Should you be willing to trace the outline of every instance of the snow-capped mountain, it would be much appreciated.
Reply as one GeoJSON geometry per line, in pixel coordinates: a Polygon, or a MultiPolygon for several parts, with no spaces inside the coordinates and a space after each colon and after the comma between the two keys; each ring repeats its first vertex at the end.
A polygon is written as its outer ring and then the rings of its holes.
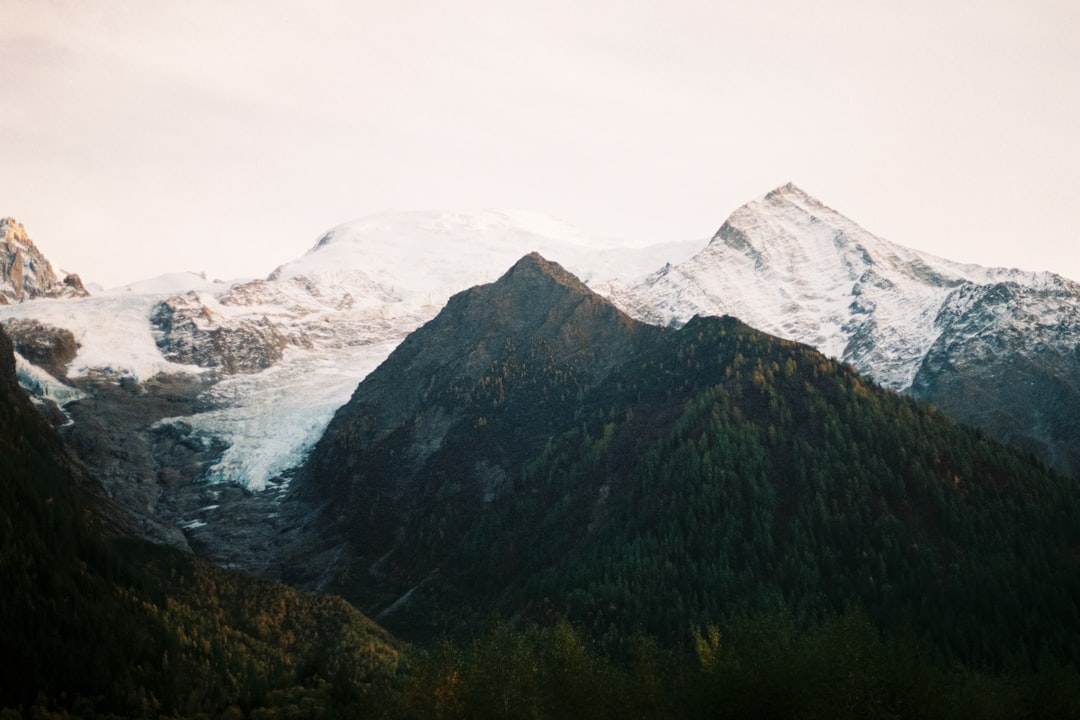
{"type": "Polygon", "coordinates": [[[963,265],[912,250],[878,238],[789,183],[734,211],[705,248],[687,262],[661,269],[637,285],[616,293],[616,299],[635,317],[659,324],[682,324],[695,315],[733,315],[759,329],[814,346],[829,355],[850,362],[885,386],[898,390],[909,388],[927,351],[943,330],[936,320],[945,306],[957,303],[958,289],[1009,280],[1028,284],[1049,282],[1049,276],[963,265]]]}
{"type": "Polygon", "coordinates": [[[535,250],[560,259],[576,273],[596,283],[641,276],[664,262],[684,260],[700,247],[700,242],[632,247],[591,238],[560,221],[537,214],[517,211],[386,213],[338,226],[323,235],[305,255],[280,267],[266,279],[214,284],[197,275],[177,273],[64,304],[36,303],[0,312],[6,323],[25,317],[72,332],[78,349],[61,379],[84,381],[102,374],[140,384],[160,373],[198,377],[201,388],[197,413],[156,418],[144,431],[181,427],[186,441],[225,447],[199,479],[234,482],[254,491],[266,488],[267,482],[300,463],[321,434],[335,409],[346,401],[358,382],[384,359],[408,333],[435,315],[453,293],[498,277],[521,256],[535,250]]]}
{"type": "MultiPolygon", "coordinates": [[[[38,394],[77,451],[119,502],[155,519],[149,534],[232,563],[230,554],[213,555],[236,516],[236,488],[264,503],[243,525],[258,528],[289,484],[289,479],[361,380],[386,359],[408,334],[437,315],[453,293],[494,280],[530,251],[557,262],[636,318],[663,325],[684,323],[694,315],[733,315],[762,330],[806,343],[849,362],[887,387],[930,399],[958,417],[1031,450],[1064,471],[1080,476],[1080,286],[1057,275],[961,265],[882,240],[789,184],[735,211],[710,241],[633,246],[591,238],[559,221],[531,213],[498,211],[386,213],[338,226],[323,235],[308,252],[262,279],[215,283],[192,273],[176,273],[85,297],[40,298],[0,307],[0,318],[20,353],[19,374],[25,387],[38,394]]],[[[22,256],[30,256],[25,231],[7,229],[22,256]]]]}
{"type": "Polygon", "coordinates": [[[1080,352],[1080,284],[1054,274],[960,264],[882,240],[789,183],[734,211],[705,248],[687,262],[666,266],[638,284],[617,289],[612,298],[634,317],[659,324],[682,324],[694,315],[732,315],[759,329],[814,346],[825,353],[848,362],[884,386],[930,399],[958,418],[980,426],[1004,440],[1026,446],[1067,473],[1080,474],[1080,352]],[[1042,401],[1030,392],[1038,386],[1042,401]]]}
{"type": "Polygon", "coordinates": [[[28,236],[23,225],[12,218],[0,218],[0,305],[43,297],[79,297],[87,295],[78,275],[68,274],[60,279],[49,262],[41,253],[28,236]]]}

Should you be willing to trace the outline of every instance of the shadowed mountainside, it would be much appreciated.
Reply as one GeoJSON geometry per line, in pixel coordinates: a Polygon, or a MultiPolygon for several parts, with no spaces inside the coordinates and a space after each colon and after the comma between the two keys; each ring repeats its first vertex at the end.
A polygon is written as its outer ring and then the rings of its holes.
{"type": "Polygon", "coordinates": [[[1039,654],[1078,658],[1080,626],[1074,599],[1080,591],[1080,489],[1032,458],[952,421],[934,408],[875,386],[852,369],[803,346],[758,332],[731,318],[695,318],[677,330],[652,327],[631,320],[555,265],[532,254],[495,282],[457,295],[437,317],[410,336],[340,409],[293,486],[293,543],[286,546],[285,572],[290,581],[338,590],[410,638],[469,625],[493,609],[514,613],[556,612],[613,641],[637,627],[670,639],[694,624],[785,606],[804,622],[847,607],[859,607],[884,626],[905,618],[951,656],[983,663],[1039,654]]]}

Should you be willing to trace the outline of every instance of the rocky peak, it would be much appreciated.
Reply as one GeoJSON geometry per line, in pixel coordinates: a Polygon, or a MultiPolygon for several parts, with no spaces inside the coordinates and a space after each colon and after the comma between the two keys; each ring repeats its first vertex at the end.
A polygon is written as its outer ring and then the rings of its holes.
{"type": "Polygon", "coordinates": [[[23,225],[19,223],[13,218],[9,217],[5,218],[0,218],[0,238],[7,242],[17,242],[26,245],[32,245],[23,225]]]}
{"type": "Polygon", "coordinates": [[[478,335],[476,339],[485,345],[500,346],[506,341],[535,343],[541,337],[549,352],[570,356],[594,351],[600,354],[609,354],[608,343],[617,339],[614,335],[632,328],[636,323],[607,300],[594,292],[559,264],[547,260],[535,252],[522,258],[494,283],[474,287],[452,297],[443,313],[430,324],[436,327],[446,324],[478,335]]]}
{"type": "Polygon", "coordinates": [[[63,280],[59,279],[51,264],[29,238],[24,226],[13,218],[0,218],[0,305],[43,297],[79,297],[88,295],[78,275],[68,275],[63,280]]]}
{"type": "Polygon", "coordinates": [[[525,280],[533,282],[553,281],[569,290],[592,295],[592,291],[574,275],[567,271],[559,264],[547,260],[535,251],[528,254],[515,263],[503,277],[504,280],[525,280]]]}
{"type": "Polygon", "coordinates": [[[396,477],[399,489],[408,487],[415,472],[430,462],[452,467],[473,490],[483,485],[480,478],[498,475],[513,466],[508,459],[475,442],[477,427],[497,428],[504,418],[515,416],[513,432],[520,452],[542,446],[550,436],[549,419],[573,413],[580,393],[601,382],[615,366],[629,354],[644,334],[663,332],[632,320],[561,267],[533,252],[521,259],[497,281],[455,294],[435,318],[407,337],[388,359],[359,384],[351,400],[339,410],[294,485],[302,494],[328,492],[332,486],[347,494],[357,491],[349,477],[396,477]],[[386,457],[370,453],[375,446],[400,448],[400,472],[385,476],[377,465],[386,457]]]}
{"type": "Polygon", "coordinates": [[[802,228],[820,223],[839,231],[852,230],[858,233],[861,229],[845,217],[830,208],[794,184],[789,182],[744,205],[736,210],[713,236],[713,241],[721,240],[732,246],[732,235],[741,235],[743,240],[756,234],[761,235],[760,228],[770,228],[769,234],[788,240],[797,239],[802,233],[802,228]]]}
{"type": "Polygon", "coordinates": [[[773,189],[764,196],[766,200],[773,202],[791,202],[791,201],[820,203],[807,193],[792,182],[790,182],[773,189]]]}

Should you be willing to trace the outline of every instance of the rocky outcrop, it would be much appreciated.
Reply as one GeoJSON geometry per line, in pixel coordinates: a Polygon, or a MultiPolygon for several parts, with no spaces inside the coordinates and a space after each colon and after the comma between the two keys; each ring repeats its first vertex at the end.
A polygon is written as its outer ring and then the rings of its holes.
{"type": "Polygon", "coordinates": [[[283,349],[290,343],[266,317],[231,318],[213,311],[202,303],[197,293],[191,292],[158,303],[152,311],[151,321],[156,331],[156,342],[163,355],[172,362],[208,368],[216,368],[227,374],[252,373],[268,368],[281,358],[283,349]]]}
{"type": "Polygon", "coordinates": [[[198,498],[203,472],[225,450],[220,442],[191,430],[182,423],[161,422],[171,418],[193,413],[205,407],[199,399],[207,380],[197,375],[158,375],[143,381],[100,375],[90,375],[73,382],[83,396],[63,408],[73,421],[60,430],[63,438],[100,483],[111,502],[133,517],[138,534],[154,541],[190,550],[184,534],[183,522],[195,506],[208,504],[198,498]]]}
{"type": "Polygon", "coordinates": [[[0,305],[45,297],[82,297],[88,295],[78,275],[68,275],[62,279],[58,277],[52,266],[30,239],[23,225],[10,218],[0,218],[0,305]]]}
{"type": "MultiPolygon", "coordinates": [[[[15,409],[16,426],[21,437],[0,437],[0,457],[5,457],[4,443],[35,443],[70,475],[75,484],[75,489],[95,511],[96,518],[109,533],[135,535],[181,547],[187,547],[182,531],[171,522],[163,522],[123,496],[116,497],[115,487],[110,488],[92,462],[93,453],[73,451],[65,441],[71,437],[62,432],[58,434],[34,408],[18,380],[14,344],[0,327],[0,405],[15,409]]],[[[102,417],[99,426],[105,434],[112,433],[114,440],[109,448],[101,444],[102,434],[95,436],[91,427],[83,427],[79,430],[81,441],[93,446],[96,453],[112,453],[126,458],[139,441],[127,434],[128,428],[109,424],[110,417],[102,417]]],[[[70,423],[66,429],[74,429],[70,423]]]]}
{"type": "Polygon", "coordinates": [[[4,321],[3,326],[14,344],[15,349],[28,361],[43,368],[56,377],[61,378],[66,375],[67,366],[74,358],[78,351],[78,345],[71,330],[54,327],[32,319],[16,319],[4,321]]]}
{"type": "Polygon", "coordinates": [[[927,353],[909,390],[914,396],[930,400],[961,421],[981,427],[995,437],[1025,449],[1066,474],[1080,478],[1080,328],[1080,292],[1075,284],[1053,275],[1039,292],[1013,282],[963,287],[954,292],[941,310],[938,324],[942,332],[927,353]]]}

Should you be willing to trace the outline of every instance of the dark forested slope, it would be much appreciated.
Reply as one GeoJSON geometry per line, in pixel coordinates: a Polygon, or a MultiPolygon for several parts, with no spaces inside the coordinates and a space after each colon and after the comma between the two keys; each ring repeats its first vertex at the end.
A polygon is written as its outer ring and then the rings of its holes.
{"type": "Polygon", "coordinates": [[[557,613],[614,642],[638,628],[662,638],[684,637],[690,626],[783,607],[803,623],[846,608],[859,608],[883,626],[911,625],[948,656],[977,662],[1036,661],[1042,655],[1080,659],[1080,490],[1039,462],[945,417],[932,407],[885,391],[810,348],[758,332],[731,318],[698,318],[676,331],[634,323],[550,262],[530,255],[497,282],[456,296],[436,319],[416,332],[364,382],[337,415],[295,483],[294,507],[315,508],[289,566],[294,579],[339,589],[402,632],[418,635],[469,624],[495,608],[510,613],[557,613]]]}

